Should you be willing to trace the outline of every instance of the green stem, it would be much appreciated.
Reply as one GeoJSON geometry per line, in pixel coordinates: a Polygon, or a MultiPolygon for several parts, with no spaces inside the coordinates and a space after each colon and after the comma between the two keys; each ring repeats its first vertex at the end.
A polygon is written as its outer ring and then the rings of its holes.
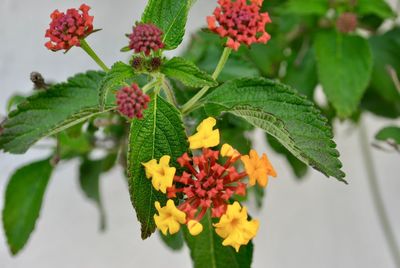
{"type": "Polygon", "coordinates": [[[168,82],[168,80],[167,82],[164,76],[162,79],[162,88],[163,88],[169,102],[175,106],[177,106],[177,102],[173,91],[171,87],[168,82]]]}
{"type": "MultiPolygon", "coordinates": [[[[207,92],[210,88],[211,87],[208,86],[204,87],[193,97],[185,104],[183,106],[181,110],[183,114],[186,114],[192,111],[192,109],[195,105],[207,92]]],[[[228,47],[226,47],[223,52],[220,59],[218,64],[213,74],[212,73],[212,78],[216,80],[219,76],[223,69],[232,51],[232,49],[228,47]]]]}
{"type": "Polygon", "coordinates": [[[108,72],[109,70],[109,69],[105,64],[98,56],[93,50],[90,46],[86,41],[85,39],[81,39],[80,42],[80,46],[102,69],[103,71],[108,72]]]}
{"type": "Polygon", "coordinates": [[[375,169],[374,163],[370,147],[368,140],[367,132],[365,124],[361,120],[360,131],[360,138],[365,166],[367,172],[367,176],[375,208],[386,240],[387,244],[392,255],[393,260],[397,268],[400,268],[400,250],[395,237],[394,232],[392,227],[386,210],[384,204],[377,178],[377,172],[375,169]]]}

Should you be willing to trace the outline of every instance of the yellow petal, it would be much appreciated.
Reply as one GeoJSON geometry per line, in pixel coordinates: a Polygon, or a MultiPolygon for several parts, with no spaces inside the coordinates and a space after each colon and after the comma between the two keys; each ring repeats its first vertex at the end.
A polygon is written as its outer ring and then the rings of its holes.
{"type": "Polygon", "coordinates": [[[202,232],[203,230],[203,225],[199,222],[195,220],[190,220],[187,225],[190,233],[192,236],[196,236],[202,232]]]}

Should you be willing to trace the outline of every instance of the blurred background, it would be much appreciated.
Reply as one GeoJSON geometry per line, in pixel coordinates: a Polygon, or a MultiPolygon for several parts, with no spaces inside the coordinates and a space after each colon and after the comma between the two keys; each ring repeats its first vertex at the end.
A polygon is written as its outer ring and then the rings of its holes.
{"type": "MultiPolygon", "coordinates": [[[[259,152],[267,151],[279,175],[277,179],[271,181],[263,208],[259,211],[251,204],[252,215],[262,222],[255,244],[253,267],[276,267],[280,268],[301,267],[315,268],[320,267],[394,267],[373,203],[361,150],[359,129],[349,123],[336,122],[335,137],[349,185],[325,177],[317,172],[311,170],[303,181],[297,181],[283,156],[274,153],[266,144],[261,132],[256,131],[253,135],[259,152]]],[[[93,204],[85,200],[78,185],[77,163],[61,164],[53,175],[46,193],[42,210],[34,232],[25,249],[16,257],[11,257],[7,248],[2,228],[0,232],[0,268],[30,267],[35,268],[70,267],[95,268],[118,267],[181,267],[191,267],[191,262],[187,248],[180,252],[172,252],[161,243],[156,235],[145,241],[140,240],[140,228],[131,204],[122,169],[116,168],[101,180],[101,188],[109,226],[105,233],[98,232],[98,212],[93,204]]],[[[28,75],[33,71],[39,71],[49,80],[62,81],[75,73],[98,67],[80,49],[72,49],[67,55],[49,52],[44,46],[44,32],[49,23],[49,14],[56,8],[62,10],[80,5],[83,1],[39,0],[32,1],[20,0],[0,0],[0,114],[5,115],[7,99],[16,92],[27,93],[33,88],[28,75]]],[[[120,53],[119,49],[127,44],[124,34],[130,31],[135,20],[139,19],[147,0],[95,1],[87,0],[87,4],[93,7],[91,13],[95,15],[95,27],[104,29],[87,40],[108,65],[118,60],[127,60],[127,55],[120,53]]],[[[395,239],[400,240],[400,155],[372,149],[382,195],[395,233],[395,239]]],[[[15,168],[47,154],[46,150],[31,149],[26,155],[12,155],[0,153],[0,207],[2,207],[4,190],[7,180],[15,168]]],[[[199,0],[192,9],[187,26],[187,33],[192,33],[205,25],[205,18],[214,10],[216,1],[199,0]]],[[[370,142],[378,130],[389,124],[400,124],[400,121],[384,120],[368,114],[364,119],[370,142]]],[[[188,44],[189,34],[184,43],[169,55],[180,54],[188,44]]]]}

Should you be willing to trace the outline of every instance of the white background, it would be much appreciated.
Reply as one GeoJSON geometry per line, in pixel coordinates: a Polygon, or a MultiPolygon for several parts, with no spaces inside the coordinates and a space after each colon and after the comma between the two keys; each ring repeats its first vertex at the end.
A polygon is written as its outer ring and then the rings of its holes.
{"type": "MultiPolygon", "coordinates": [[[[337,123],[336,138],[349,185],[342,184],[333,179],[328,179],[316,172],[311,172],[303,182],[296,181],[285,161],[265,146],[260,133],[256,134],[259,152],[267,151],[279,174],[279,178],[271,182],[262,212],[253,212],[261,222],[261,228],[255,242],[254,267],[290,268],[295,267],[317,268],[322,267],[372,267],[394,267],[379,225],[371,198],[361,151],[358,131],[353,125],[337,123]]],[[[98,214],[94,206],[85,200],[77,184],[76,163],[60,165],[50,181],[41,214],[34,232],[26,248],[15,258],[11,257],[6,246],[3,234],[0,230],[0,268],[53,268],[164,267],[191,267],[188,249],[175,253],[164,247],[155,236],[143,242],[140,238],[139,226],[129,200],[126,184],[119,169],[114,170],[102,179],[101,187],[108,218],[108,231],[102,235],[98,231],[98,214]]],[[[73,49],[67,54],[50,52],[44,48],[44,32],[49,22],[49,14],[56,8],[62,10],[80,5],[81,1],[42,0],[0,0],[0,115],[5,113],[6,100],[16,91],[27,93],[32,88],[28,77],[31,71],[40,71],[48,79],[62,81],[76,72],[98,68],[80,49],[73,49]]],[[[127,44],[124,34],[130,31],[134,21],[139,19],[146,1],[142,0],[96,1],[87,0],[87,4],[92,5],[96,28],[104,28],[88,40],[107,64],[126,59],[126,55],[119,53],[119,49],[127,44]]],[[[400,155],[384,153],[374,149],[373,154],[385,202],[398,240],[400,240],[400,155]]],[[[27,154],[18,156],[0,153],[0,206],[2,207],[4,187],[12,171],[17,167],[39,157],[46,157],[46,152],[39,150],[30,150],[27,154]]],[[[212,12],[216,1],[200,0],[193,9],[187,27],[189,32],[205,25],[205,17],[212,12]]],[[[366,116],[370,141],[380,127],[392,122],[366,116]]]]}

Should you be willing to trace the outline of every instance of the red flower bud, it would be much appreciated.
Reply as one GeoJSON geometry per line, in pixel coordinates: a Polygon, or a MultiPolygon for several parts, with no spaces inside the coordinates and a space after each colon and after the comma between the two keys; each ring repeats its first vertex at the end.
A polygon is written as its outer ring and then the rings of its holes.
{"type": "Polygon", "coordinates": [[[143,110],[147,109],[150,101],[150,97],[148,95],[144,94],[137,84],[132,84],[132,87],[125,87],[118,91],[116,96],[117,100],[118,110],[121,114],[131,119],[135,118],[142,119],[143,117],[143,110]]]}
{"type": "Polygon", "coordinates": [[[156,26],[152,24],[146,24],[140,23],[133,27],[133,33],[129,36],[130,40],[129,46],[135,53],[139,53],[143,52],[147,56],[149,56],[151,52],[155,52],[165,47],[164,43],[162,42],[162,38],[163,32],[156,26]]]}

